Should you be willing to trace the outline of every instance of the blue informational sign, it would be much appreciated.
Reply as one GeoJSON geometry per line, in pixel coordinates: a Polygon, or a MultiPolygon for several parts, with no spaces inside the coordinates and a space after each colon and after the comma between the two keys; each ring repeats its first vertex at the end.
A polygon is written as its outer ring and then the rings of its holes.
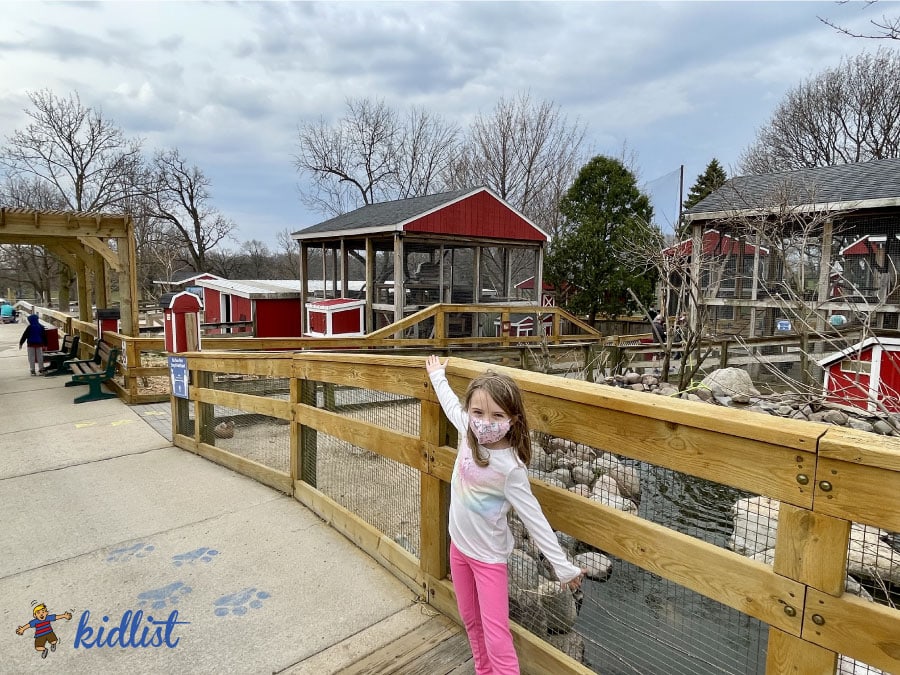
{"type": "Polygon", "coordinates": [[[791,321],[782,319],[777,321],[776,328],[779,331],[790,331],[792,328],[791,321]]]}
{"type": "Polygon", "coordinates": [[[173,396],[185,399],[189,397],[189,378],[186,358],[171,356],[168,359],[171,377],[172,390],[173,396]]]}

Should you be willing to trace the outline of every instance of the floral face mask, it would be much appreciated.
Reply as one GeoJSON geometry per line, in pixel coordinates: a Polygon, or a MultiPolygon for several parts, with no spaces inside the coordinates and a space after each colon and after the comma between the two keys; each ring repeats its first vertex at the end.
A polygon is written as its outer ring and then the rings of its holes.
{"type": "Polygon", "coordinates": [[[506,419],[494,422],[489,422],[472,417],[470,420],[470,427],[474,434],[479,444],[483,445],[494,443],[504,438],[510,430],[510,420],[506,419]]]}

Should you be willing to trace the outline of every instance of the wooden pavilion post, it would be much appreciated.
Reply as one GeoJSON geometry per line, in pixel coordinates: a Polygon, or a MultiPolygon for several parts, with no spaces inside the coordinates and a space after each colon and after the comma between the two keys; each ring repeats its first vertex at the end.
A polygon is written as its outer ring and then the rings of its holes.
{"type": "Polygon", "coordinates": [[[125,236],[116,239],[117,252],[120,266],[119,277],[120,312],[121,330],[123,334],[134,337],[139,336],[139,312],[138,303],[136,247],[133,220],[127,215],[125,225],[126,229],[125,236]]]}
{"type": "Polygon", "coordinates": [[[755,232],[753,270],[751,286],[751,301],[749,335],[751,338],[756,336],[756,319],[757,311],[756,304],[758,300],[759,278],[761,232],[758,227],[755,232]]]}
{"type": "Polygon", "coordinates": [[[98,308],[107,308],[109,304],[107,289],[107,283],[106,264],[103,258],[95,252],[93,254],[94,261],[95,289],[96,304],[98,308]]]}
{"type": "MultiPolygon", "coordinates": [[[[473,272],[472,277],[473,281],[472,294],[472,302],[476,304],[480,302],[481,272],[482,247],[476,245],[473,250],[473,272]]],[[[473,327],[473,335],[475,335],[474,330],[474,324],[473,327]]]]}
{"type": "Polygon", "coordinates": [[[543,282],[543,270],[544,244],[542,242],[535,252],[535,274],[534,272],[535,296],[534,301],[537,306],[542,306],[543,282]]]}
{"type": "Polygon", "coordinates": [[[365,324],[364,328],[365,332],[371,332],[375,330],[374,314],[375,290],[375,275],[376,253],[372,237],[366,237],[365,242],[365,263],[366,267],[365,274],[365,324]]]}
{"type": "MultiPolygon", "coordinates": [[[[332,293],[333,297],[338,297],[338,276],[339,272],[338,249],[332,247],[331,251],[332,265],[332,293]]],[[[341,242],[341,247],[343,250],[343,239],[341,242]]]]}
{"type": "Polygon", "coordinates": [[[301,287],[300,291],[301,335],[305,334],[310,329],[307,325],[307,314],[306,309],[309,283],[309,268],[308,259],[309,245],[304,242],[300,242],[300,252],[299,256],[300,272],[300,283],[301,287]]]}
{"type": "Polygon", "coordinates": [[[691,231],[691,240],[692,244],[690,265],[691,283],[694,284],[697,290],[697,306],[690,307],[689,323],[692,335],[699,335],[701,330],[700,323],[700,309],[706,304],[705,289],[702,283],[702,258],[703,254],[702,247],[702,225],[698,222],[692,224],[691,231]]]}
{"type": "Polygon", "coordinates": [[[347,298],[349,293],[348,282],[349,265],[348,262],[348,252],[346,246],[346,241],[342,238],[340,241],[340,266],[341,288],[340,297],[347,298]]]}
{"type": "MultiPolygon", "coordinates": [[[[399,233],[394,234],[394,322],[398,322],[402,320],[405,301],[405,291],[403,259],[403,241],[399,233]]],[[[394,336],[399,338],[403,336],[398,334],[394,336]]]]}
{"type": "MultiPolygon", "coordinates": [[[[829,282],[831,267],[832,241],[833,235],[833,220],[830,218],[824,223],[822,235],[821,254],[817,294],[818,298],[817,306],[820,306],[829,300],[830,292],[829,282]]],[[[824,330],[826,323],[824,311],[817,312],[816,327],[818,331],[824,330]]]]}

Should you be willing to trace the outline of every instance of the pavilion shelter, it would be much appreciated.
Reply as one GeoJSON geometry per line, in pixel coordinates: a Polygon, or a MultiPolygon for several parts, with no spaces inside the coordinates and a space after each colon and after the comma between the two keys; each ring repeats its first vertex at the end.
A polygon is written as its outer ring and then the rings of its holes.
{"type": "MultiPolygon", "coordinates": [[[[137,299],[136,255],[133,223],[130,216],[102,213],[39,210],[0,207],[0,244],[16,244],[43,247],[74,272],[76,278],[79,319],[86,322],[93,322],[93,305],[99,310],[110,308],[113,304],[113,292],[117,290],[122,334],[137,337],[139,329],[137,299]],[[112,289],[112,274],[117,275],[117,289],[112,289]]],[[[68,298],[61,297],[62,311],[68,311],[68,298]]]]}
{"type": "MultiPolygon", "coordinates": [[[[548,235],[486,187],[467,189],[368,205],[296,232],[292,236],[300,245],[302,300],[337,298],[365,298],[365,330],[370,333],[435,303],[469,304],[500,303],[529,305],[538,304],[536,299],[524,301],[515,299],[515,284],[532,276],[541,288],[543,258],[548,235]],[[320,291],[312,293],[312,279],[321,279],[320,291]],[[364,281],[361,291],[352,291],[353,281],[364,281]]],[[[473,322],[461,322],[449,329],[463,336],[477,334],[479,327],[473,322]]],[[[305,306],[301,316],[306,320],[305,306]]]]}
{"type": "Polygon", "coordinates": [[[896,158],[733,178],[683,214],[691,238],[663,251],[668,256],[682,255],[686,262],[684,277],[696,283],[701,311],[706,311],[713,333],[725,323],[740,327],[746,337],[774,335],[780,320],[789,315],[821,330],[835,314],[879,328],[897,329],[900,309],[900,158],[896,158]]]}

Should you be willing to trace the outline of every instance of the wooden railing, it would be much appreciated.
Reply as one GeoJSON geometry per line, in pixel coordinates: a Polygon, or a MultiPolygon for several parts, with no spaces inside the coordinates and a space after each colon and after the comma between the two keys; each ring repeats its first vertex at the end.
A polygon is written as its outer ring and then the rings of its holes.
{"type": "MultiPolygon", "coordinates": [[[[768,624],[767,673],[833,673],[840,653],[889,672],[900,672],[900,611],[844,593],[851,523],[862,523],[900,532],[900,440],[847,429],[686,402],[536,373],[505,369],[522,387],[532,428],[609,452],[778,500],[782,505],[772,566],[533,479],[533,489],[553,527],[586,543],[768,624]]],[[[455,456],[447,424],[425,372],[423,358],[337,353],[251,354],[188,353],[194,420],[187,399],[172,399],[175,444],[295,496],[375,558],[442,612],[458,618],[452,586],[447,578],[447,515],[450,479],[455,456]],[[420,478],[420,545],[418,557],[315,488],[315,482],[304,479],[304,470],[324,450],[316,445],[317,433],[330,435],[417,470],[420,478]],[[280,471],[217,448],[212,426],[216,405],[282,419],[290,425],[290,469],[280,471]],[[317,406],[316,387],[324,384],[372,389],[419,401],[419,435],[347,417],[317,406]],[[282,378],[290,384],[284,399],[216,389],[215,373],[282,378]]],[[[517,649],[526,672],[586,673],[591,671],[519,626],[514,626],[517,649]]],[[[446,368],[449,381],[458,393],[487,366],[453,357],[446,368]]]]}
{"type": "MultiPolygon", "coordinates": [[[[397,323],[362,337],[306,338],[258,338],[246,336],[203,336],[201,348],[216,351],[256,351],[357,350],[388,351],[400,348],[416,350],[477,350],[476,359],[558,372],[570,370],[573,365],[557,366],[534,365],[538,361],[553,361],[552,353],[562,353],[575,348],[580,368],[592,360],[591,346],[603,339],[599,333],[576,317],[556,307],[545,307],[536,312],[533,307],[514,305],[445,305],[438,304],[425,309],[397,323]],[[447,337],[451,317],[462,314],[473,316],[497,315],[501,321],[509,321],[511,315],[532,315],[538,327],[547,318],[552,328],[552,335],[513,336],[508,334],[492,337],[447,337]],[[411,337],[426,323],[434,329],[421,339],[411,337]],[[545,349],[551,357],[543,359],[534,354],[534,349],[545,349]],[[578,333],[567,333],[562,330],[570,326],[578,329],[578,333]]],[[[145,385],[149,378],[169,378],[169,367],[161,359],[166,354],[164,337],[134,337],[106,331],[102,339],[121,350],[117,373],[122,381],[111,381],[110,385],[126,403],[133,404],[169,400],[168,390],[151,392],[145,385]]],[[[82,358],[91,356],[97,337],[97,326],[52,309],[29,305],[24,309],[37,312],[41,319],[54,325],[67,334],[77,332],[80,336],[80,350],[82,358]]]]}

